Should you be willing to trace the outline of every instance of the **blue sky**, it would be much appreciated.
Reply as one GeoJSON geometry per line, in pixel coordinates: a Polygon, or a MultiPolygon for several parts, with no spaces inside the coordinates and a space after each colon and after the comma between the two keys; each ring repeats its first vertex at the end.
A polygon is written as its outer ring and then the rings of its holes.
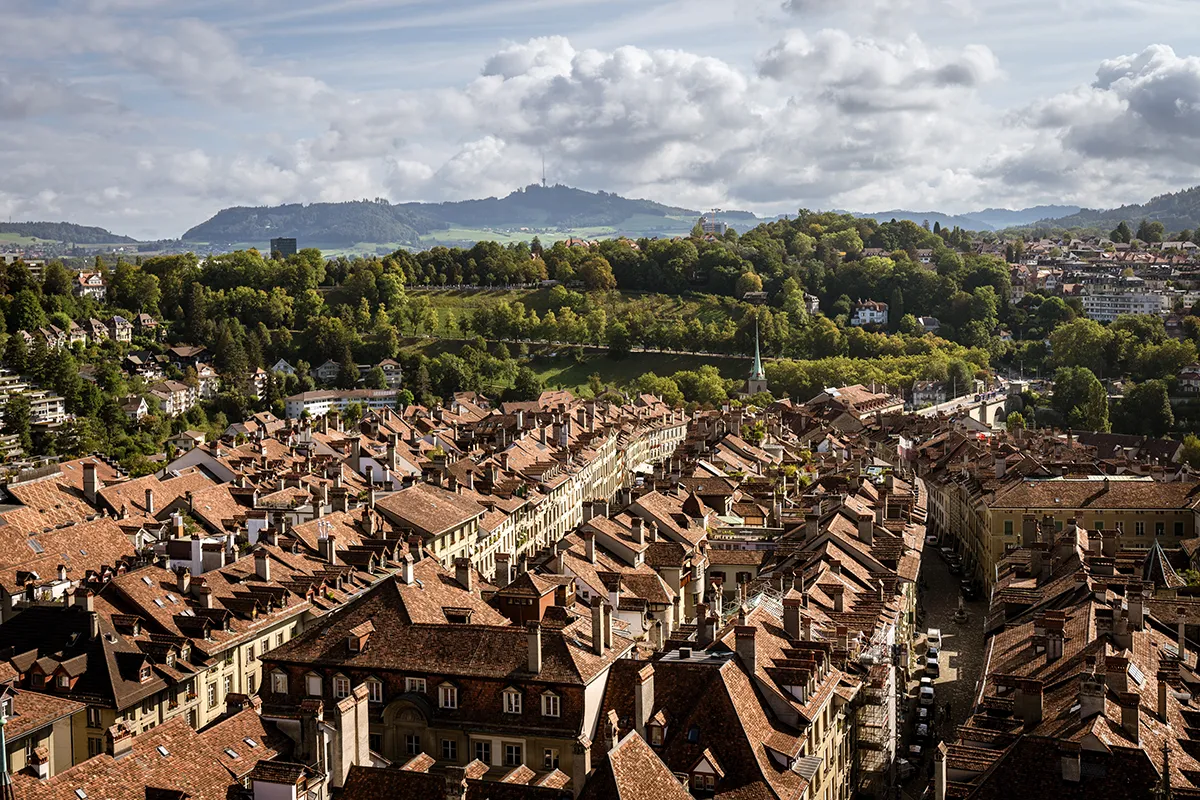
{"type": "Polygon", "coordinates": [[[769,215],[809,208],[965,210],[1056,202],[1105,207],[1200,183],[1200,14],[1189,0],[513,0],[4,0],[0,12],[6,45],[0,61],[0,215],[14,219],[67,219],[141,237],[174,237],[226,206],[384,198],[397,202],[500,195],[537,179],[544,154],[551,180],[695,207],[745,208],[769,215]]]}

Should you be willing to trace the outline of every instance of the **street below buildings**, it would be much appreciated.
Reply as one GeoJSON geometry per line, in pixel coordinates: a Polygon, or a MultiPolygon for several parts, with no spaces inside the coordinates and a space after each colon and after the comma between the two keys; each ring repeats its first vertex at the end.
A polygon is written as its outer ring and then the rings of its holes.
{"type": "Polygon", "coordinates": [[[955,621],[962,595],[961,576],[951,573],[948,562],[935,545],[927,545],[923,553],[920,579],[917,628],[920,632],[915,645],[923,666],[928,646],[927,633],[931,628],[940,630],[942,639],[937,671],[917,669],[908,685],[905,719],[902,728],[903,744],[898,755],[910,759],[916,768],[911,778],[903,783],[901,797],[920,798],[932,772],[932,755],[941,740],[953,740],[956,727],[967,719],[972,708],[977,682],[983,669],[984,649],[984,622],[988,603],[982,598],[963,602],[966,620],[955,621]],[[933,706],[921,706],[919,698],[920,679],[930,677],[934,690],[933,706]],[[920,724],[928,724],[927,735],[917,736],[920,724]],[[920,753],[910,752],[909,747],[914,744],[920,745],[920,753]],[[923,720],[920,708],[928,708],[928,717],[923,720]]]}

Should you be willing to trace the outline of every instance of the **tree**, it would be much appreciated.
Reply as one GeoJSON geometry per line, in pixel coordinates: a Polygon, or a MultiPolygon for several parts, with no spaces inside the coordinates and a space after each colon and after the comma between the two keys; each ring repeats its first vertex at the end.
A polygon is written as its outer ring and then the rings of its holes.
{"type": "Polygon", "coordinates": [[[630,334],[627,327],[622,321],[616,321],[608,325],[607,331],[608,345],[608,353],[610,357],[616,360],[622,359],[630,354],[631,348],[630,334]]]}
{"type": "Polygon", "coordinates": [[[1194,468],[1200,468],[1200,438],[1193,434],[1187,434],[1183,441],[1183,448],[1181,456],[1181,460],[1185,463],[1194,468]]]}
{"type": "Polygon", "coordinates": [[[1121,221],[1116,228],[1110,234],[1109,238],[1118,243],[1123,243],[1127,244],[1131,242],[1133,238],[1133,233],[1130,227],[1126,221],[1121,221]]]}
{"type": "Polygon", "coordinates": [[[72,286],[71,275],[60,262],[52,262],[45,267],[43,274],[43,293],[47,295],[67,296],[71,294],[72,286]]]}
{"type": "Polygon", "coordinates": [[[352,389],[357,385],[359,377],[359,372],[352,351],[348,345],[344,347],[340,360],[337,381],[338,387],[344,389],[352,389]]]}
{"type": "Polygon", "coordinates": [[[1162,243],[1165,233],[1165,226],[1160,222],[1143,219],[1140,224],[1137,231],[1136,238],[1144,242],[1151,243],[1162,243]]]}
{"type": "Polygon", "coordinates": [[[3,429],[6,434],[16,436],[24,453],[32,456],[31,415],[31,407],[29,397],[24,393],[10,395],[4,406],[3,423],[3,429]]]}
{"type": "Polygon", "coordinates": [[[1050,335],[1050,343],[1055,363],[1068,367],[1082,367],[1094,374],[1104,374],[1106,367],[1106,349],[1110,336],[1109,332],[1095,320],[1081,318],[1061,326],[1050,335]]]}
{"type": "Polygon", "coordinates": [[[736,283],[735,293],[738,298],[744,297],[747,293],[754,292],[761,292],[763,287],[763,282],[761,277],[752,271],[748,271],[741,274],[736,283]]]}
{"type": "Polygon", "coordinates": [[[544,384],[538,375],[528,366],[521,366],[518,370],[511,393],[512,399],[519,401],[525,401],[536,400],[544,390],[544,384]]]}
{"type": "Polygon", "coordinates": [[[673,407],[681,405],[684,400],[684,396],[677,382],[669,377],[661,377],[652,372],[648,372],[639,377],[633,384],[634,390],[640,394],[649,394],[661,397],[664,403],[673,407]]]}
{"type": "Polygon", "coordinates": [[[406,408],[414,403],[414,395],[409,389],[403,389],[397,394],[396,401],[396,410],[399,412],[403,412],[406,408]]]}
{"type": "Polygon", "coordinates": [[[1123,412],[1125,432],[1142,434],[1157,437],[1165,436],[1174,426],[1175,420],[1166,383],[1161,380],[1150,380],[1128,389],[1121,405],[1123,412]]]}
{"type": "Polygon", "coordinates": [[[1010,433],[1016,431],[1026,428],[1026,421],[1023,415],[1019,412],[1014,411],[1007,415],[1006,420],[1006,425],[1007,429],[1010,433]]]}
{"type": "Polygon", "coordinates": [[[366,388],[375,389],[387,389],[387,384],[386,375],[381,367],[375,365],[368,373],[365,380],[366,388]]]}
{"type": "Polygon", "coordinates": [[[1058,370],[1055,376],[1052,400],[1052,407],[1059,412],[1067,426],[1093,431],[1107,432],[1109,428],[1109,414],[1107,394],[1103,386],[1092,371],[1084,367],[1063,367],[1058,370]]]}
{"type": "Polygon", "coordinates": [[[578,278],[583,282],[586,289],[591,290],[606,290],[615,289],[617,285],[610,263],[600,255],[593,255],[580,264],[576,272],[578,278]]]}
{"type": "Polygon", "coordinates": [[[12,331],[35,331],[46,324],[46,316],[37,296],[31,289],[24,289],[17,292],[13,299],[8,318],[12,331]]]}
{"type": "Polygon", "coordinates": [[[28,370],[29,362],[29,349],[24,337],[19,334],[14,334],[8,337],[4,352],[4,363],[7,368],[15,373],[22,374],[28,370]]]}

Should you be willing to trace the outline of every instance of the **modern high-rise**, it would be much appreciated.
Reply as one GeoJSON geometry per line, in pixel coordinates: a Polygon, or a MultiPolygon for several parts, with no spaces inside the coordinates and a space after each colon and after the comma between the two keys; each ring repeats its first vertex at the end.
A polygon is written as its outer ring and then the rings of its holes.
{"type": "Polygon", "coordinates": [[[270,251],[272,255],[277,251],[284,257],[294,256],[297,252],[297,238],[272,238],[270,244],[270,251]]]}

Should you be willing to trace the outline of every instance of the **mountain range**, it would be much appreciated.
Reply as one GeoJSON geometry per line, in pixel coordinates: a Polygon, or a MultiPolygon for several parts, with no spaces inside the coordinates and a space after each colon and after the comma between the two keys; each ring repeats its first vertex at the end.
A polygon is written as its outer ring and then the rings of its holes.
{"type": "MultiPolygon", "coordinates": [[[[227,208],[183,234],[181,242],[218,248],[237,246],[265,247],[272,237],[296,237],[300,245],[334,249],[367,245],[385,247],[466,244],[489,238],[527,239],[539,234],[549,237],[568,235],[598,237],[620,233],[634,237],[683,235],[690,231],[701,214],[711,215],[742,232],[777,217],[763,219],[746,211],[702,211],[563,186],[531,185],[503,197],[440,203],[390,203],[385,200],[227,208]]],[[[1064,205],[1044,205],[1016,210],[990,208],[958,215],[897,209],[877,212],[841,212],[885,222],[894,219],[981,231],[1028,227],[1111,229],[1123,220],[1135,225],[1145,218],[1161,221],[1169,232],[1200,227],[1200,186],[1159,196],[1144,204],[1099,211],[1064,205]]],[[[131,244],[135,240],[100,229],[70,223],[0,223],[0,234],[79,244],[131,244]]]]}

